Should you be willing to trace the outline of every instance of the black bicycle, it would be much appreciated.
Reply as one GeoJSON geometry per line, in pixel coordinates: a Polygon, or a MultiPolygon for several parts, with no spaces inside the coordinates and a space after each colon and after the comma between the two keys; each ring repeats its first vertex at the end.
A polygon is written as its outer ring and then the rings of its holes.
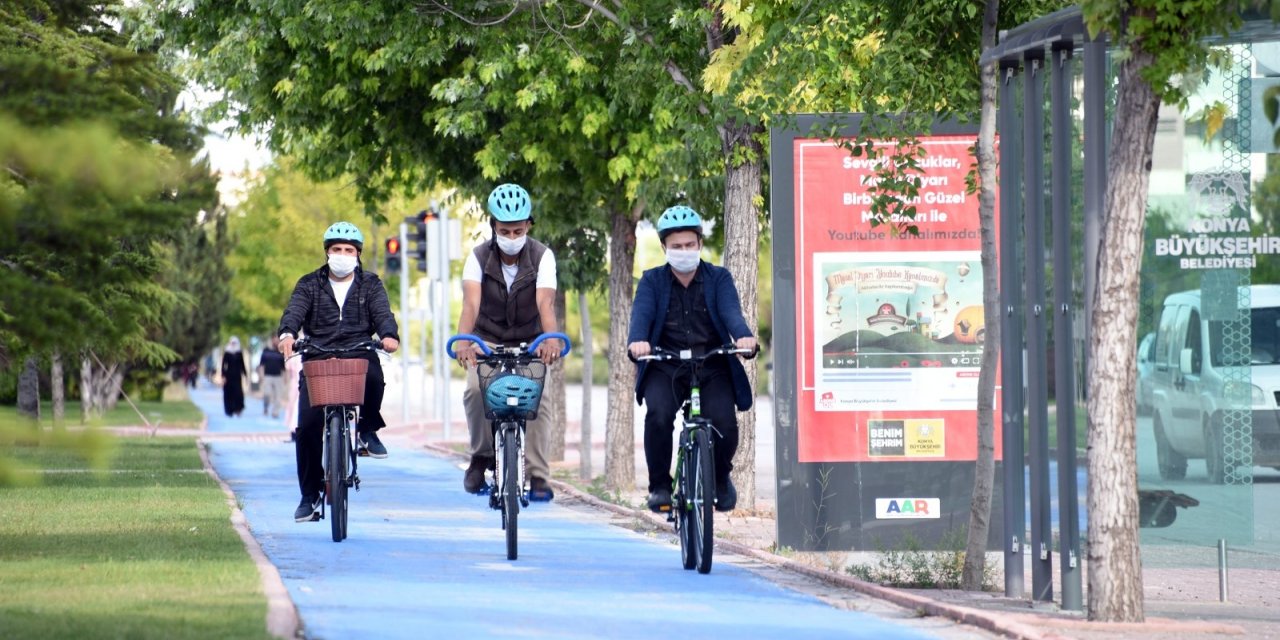
{"type": "Polygon", "coordinates": [[[364,402],[365,382],[369,361],[352,355],[377,349],[378,345],[372,341],[362,342],[347,348],[329,349],[311,343],[304,338],[297,342],[295,349],[304,359],[303,370],[311,407],[324,407],[324,423],[322,464],[324,470],[323,499],[319,519],[325,518],[325,505],[329,506],[332,538],[334,542],[340,542],[347,537],[348,511],[348,488],[359,490],[360,480],[357,473],[357,429],[360,407],[364,402]]]}
{"type": "Polygon", "coordinates": [[[691,367],[690,397],[682,404],[682,424],[676,456],[676,465],[673,481],[672,505],[668,510],[668,522],[673,522],[680,541],[682,562],[684,569],[695,569],[702,574],[709,573],[712,566],[714,533],[715,474],[712,433],[715,429],[710,420],[702,416],[699,383],[699,374],[706,360],[718,356],[740,355],[750,359],[756,356],[758,349],[742,349],[729,345],[696,355],[690,350],[674,352],[655,346],[649,355],[634,357],[628,351],[628,356],[633,362],[656,361],[678,361],[691,367]]]}
{"type": "Polygon", "coordinates": [[[526,485],[524,446],[524,433],[527,422],[536,419],[547,367],[534,355],[539,345],[548,338],[557,338],[563,342],[562,357],[570,352],[570,340],[562,333],[544,333],[528,345],[491,348],[479,337],[469,334],[460,334],[450,338],[446,346],[448,356],[457,359],[452,345],[459,340],[469,340],[478,345],[483,355],[477,357],[480,390],[485,402],[485,418],[491,421],[496,466],[494,477],[496,486],[489,491],[490,508],[501,511],[503,528],[506,534],[507,558],[514,561],[518,555],[518,513],[529,504],[526,485]]]}

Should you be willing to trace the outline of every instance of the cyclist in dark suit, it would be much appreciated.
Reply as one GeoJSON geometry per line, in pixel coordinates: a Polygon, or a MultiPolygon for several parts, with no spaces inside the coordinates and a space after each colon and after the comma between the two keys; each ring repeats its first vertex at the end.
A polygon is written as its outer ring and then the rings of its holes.
{"type": "MultiPolygon", "coordinates": [[[[667,257],[667,264],[645,271],[639,283],[633,306],[628,343],[631,354],[638,357],[650,354],[653,345],[676,352],[687,349],[699,354],[732,343],[738,348],[754,349],[757,343],[744,320],[736,287],[731,274],[725,269],[700,260],[703,236],[702,220],[696,211],[683,205],[668,208],[659,218],[656,226],[667,257]]],[[[649,509],[659,511],[671,504],[673,435],[676,413],[691,391],[691,371],[675,362],[639,363],[636,386],[637,402],[648,404],[644,425],[644,447],[648,471],[649,509]]],[[[735,410],[746,411],[753,405],[753,392],[739,358],[709,358],[700,376],[701,412],[715,427],[716,510],[729,511],[736,506],[737,493],[729,477],[738,443],[738,428],[735,410]]]]}
{"type": "MultiPolygon", "coordinates": [[[[337,222],[329,227],[323,238],[327,261],[325,265],[301,278],[296,285],[279,326],[280,347],[286,359],[292,356],[295,339],[301,330],[319,347],[337,349],[368,341],[376,332],[384,350],[390,353],[399,349],[398,327],[390,306],[386,290],[376,274],[361,269],[359,259],[364,239],[362,232],[350,222],[337,222]]],[[[299,380],[298,426],[296,432],[297,471],[302,500],[295,513],[295,521],[302,522],[314,520],[319,511],[323,474],[322,462],[324,418],[323,407],[311,407],[304,373],[299,380]]],[[[359,354],[369,361],[364,401],[358,427],[361,454],[384,459],[388,454],[376,431],[386,425],[380,413],[385,383],[377,352],[367,351],[359,354]]]]}

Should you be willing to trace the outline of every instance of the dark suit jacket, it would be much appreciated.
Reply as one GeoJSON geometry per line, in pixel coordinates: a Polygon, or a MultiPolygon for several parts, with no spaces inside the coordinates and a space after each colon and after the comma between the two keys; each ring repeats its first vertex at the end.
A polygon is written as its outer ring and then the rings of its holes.
{"type": "MultiPolygon", "coordinates": [[[[644,271],[638,286],[632,312],[628,344],[645,340],[652,345],[658,345],[671,298],[672,275],[668,264],[644,271]]],[[[739,338],[752,335],[744,319],[734,281],[728,269],[701,260],[698,267],[703,273],[703,288],[709,313],[720,343],[728,344],[739,338]]],[[[746,411],[752,406],[754,395],[741,360],[735,356],[729,359],[735,394],[735,403],[739,411],[746,411]]],[[[644,403],[641,394],[648,363],[640,363],[637,376],[636,393],[638,403],[644,403]]]]}

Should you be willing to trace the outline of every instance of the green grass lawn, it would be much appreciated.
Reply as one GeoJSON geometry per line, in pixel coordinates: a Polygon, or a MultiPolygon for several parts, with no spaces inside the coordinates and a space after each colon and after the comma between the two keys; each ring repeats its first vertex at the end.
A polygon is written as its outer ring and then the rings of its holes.
{"type": "Polygon", "coordinates": [[[225,497],[214,480],[203,472],[194,438],[120,439],[104,472],[87,471],[85,462],[67,451],[49,447],[13,446],[5,454],[45,470],[38,486],[0,487],[0,634],[6,638],[265,638],[266,599],[261,592],[258,573],[229,521],[225,497]]]}
{"type": "MultiPolygon", "coordinates": [[[[1076,427],[1075,437],[1076,447],[1079,451],[1087,448],[1087,415],[1084,406],[1076,406],[1074,415],[1076,427]]],[[[1048,415],[1048,422],[1049,442],[1050,448],[1056,448],[1058,443],[1057,436],[1057,424],[1056,411],[1051,411],[1048,415]]],[[[1029,443],[1029,433],[1027,436],[1029,443]]]]}
{"type": "MultiPolygon", "coordinates": [[[[167,428],[184,428],[197,429],[204,417],[198,407],[187,399],[163,401],[134,401],[138,408],[152,424],[167,428]]],[[[141,426],[145,424],[137,412],[126,402],[120,401],[115,408],[107,412],[100,420],[92,423],[99,426],[141,426]]],[[[68,400],[65,404],[66,425],[80,425],[81,402],[68,400]]],[[[52,426],[52,402],[44,401],[41,405],[41,426],[52,426]]],[[[12,421],[17,419],[18,414],[15,406],[0,406],[0,421],[12,421]]]]}

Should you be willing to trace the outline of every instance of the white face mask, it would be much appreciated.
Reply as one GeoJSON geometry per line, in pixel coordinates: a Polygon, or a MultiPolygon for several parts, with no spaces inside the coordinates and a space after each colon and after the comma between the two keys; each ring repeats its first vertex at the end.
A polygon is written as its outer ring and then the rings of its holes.
{"type": "Polygon", "coordinates": [[[514,239],[499,235],[496,238],[498,246],[502,252],[508,255],[515,255],[519,253],[525,245],[527,238],[526,234],[514,239]]]}
{"type": "Polygon", "coordinates": [[[700,259],[700,250],[696,249],[685,250],[671,249],[667,249],[666,254],[668,263],[676,272],[683,273],[688,273],[694,271],[699,263],[700,259]]]}
{"type": "Polygon", "coordinates": [[[351,274],[355,269],[359,261],[356,256],[337,254],[330,254],[328,257],[328,265],[331,273],[339,278],[343,278],[351,274]]]}

